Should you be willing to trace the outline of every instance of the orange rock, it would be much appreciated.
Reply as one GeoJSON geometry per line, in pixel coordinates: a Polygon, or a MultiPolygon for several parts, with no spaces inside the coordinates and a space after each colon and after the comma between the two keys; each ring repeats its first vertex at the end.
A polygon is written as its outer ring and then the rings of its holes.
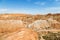
{"type": "Polygon", "coordinates": [[[20,28],[20,30],[18,30],[18,31],[7,34],[6,34],[0,38],[2,38],[2,40],[38,40],[38,34],[34,31],[30,29],[26,28],[20,28]]]}
{"type": "Polygon", "coordinates": [[[53,23],[55,24],[51,24],[51,28],[52,27],[56,29],[60,29],[60,23],[53,23]]]}

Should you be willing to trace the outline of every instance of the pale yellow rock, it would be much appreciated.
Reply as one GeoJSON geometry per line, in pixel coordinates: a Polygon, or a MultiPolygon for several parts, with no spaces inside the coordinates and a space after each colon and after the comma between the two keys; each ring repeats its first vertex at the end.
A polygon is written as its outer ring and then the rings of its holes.
{"type": "Polygon", "coordinates": [[[20,20],[0,20],[0,33],[3,32],[12,32],[17,30],[22,27],[25,27],[24,23],[20,20]]]}
{"type": "Polygon", "coordinates": [[[28,27],[38,31],[42,29],[45,29],[51,26],[49,24],[46,20],[37,20],[35,21],[31,24],[28,25],[28,27]]]}

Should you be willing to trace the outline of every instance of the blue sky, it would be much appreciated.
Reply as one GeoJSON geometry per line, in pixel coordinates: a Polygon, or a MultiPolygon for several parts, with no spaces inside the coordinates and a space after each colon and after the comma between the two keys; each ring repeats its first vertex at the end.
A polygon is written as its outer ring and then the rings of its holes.
{"type": "Polygon", "coordinates": [[[40,12],[40,14],[53,13],[59,13],[60,11],[60,0],[0,0],[0,13],[21,13],[34,14],[39,14],[40,12]]]}

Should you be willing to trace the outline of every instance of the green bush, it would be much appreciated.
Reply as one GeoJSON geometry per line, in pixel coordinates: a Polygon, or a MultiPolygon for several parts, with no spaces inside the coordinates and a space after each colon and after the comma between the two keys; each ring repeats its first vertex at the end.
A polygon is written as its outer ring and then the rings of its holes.
{"type": "Polygon", "coordinates": [[[41,36],[46,40],[60,40],[60,33],[49,33],[44,36],[41,36]]]}

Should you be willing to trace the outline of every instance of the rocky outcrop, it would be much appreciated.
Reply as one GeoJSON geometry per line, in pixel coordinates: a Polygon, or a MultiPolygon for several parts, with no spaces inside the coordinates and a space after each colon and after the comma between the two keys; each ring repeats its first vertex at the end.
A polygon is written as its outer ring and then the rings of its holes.
{"type": "MultiPolygon", "coordinates": [[[[60,14],[47,14],[47,15],[27,15],[27,14],[0,14],[0,40],[50,40],[50,39],[53,40],[52,38],[52,36],[54,36],[56,34],[57,31],[57,34],[59,34],[59,36],[60,36],[59,32],[60,33],[60,14]],[[47,39],[46,37],[48,37],[47,39]],[[54,34],[55,31],[55,34],[54,34]],[[51,33],[51,36],[50,36],[51,33]],[[53,33],[53,34],[52,34],[53,33]],[[46,36],[47,35],[47,36],[46,36]],[[43,37],[44,36],[44,37],[43,37]]],[[[54,40],[59,40],[60,37],[57,37],[58,35],[57,35],[56,38],[54,38],[54,40]],[[57,38],[57,39],[56,38],[57,38]]]]}
{"type": "Polygon", "coordinates": [[[53,18],[50,18],[46,20],[37,20],[32,23],[28,25],[28,28],[31,28],[37,31],[43,30],[46,29],[46,30],[53,29],[58,29],[56,30],[60,29],[60,22],[57,21],[52,19],[53,18]]]}
{"type": "Polygon", "coordinates": [[[20,29],[14,32],[5,34],[6,35],[1,36],[1,40],[38,40],[38,36],[37,32],[34,31],[30,29],[26,28],[20,28],[20,29]]]}
{"type": "Polygon", "coordinates": [[[19,20],[0,20],[0,32],[12,32],[17,30],[22,27],[25,27],[25,23],[24,25],[23,21],[19,20]]]}
{"type": "Polygon", "coordinates": [[[31,24],[28,25],[28,27],[38,31],[44,29],[48,29],[50,27],[49,23],[45,20],[37,20],[35,21],[31,24]]]}

